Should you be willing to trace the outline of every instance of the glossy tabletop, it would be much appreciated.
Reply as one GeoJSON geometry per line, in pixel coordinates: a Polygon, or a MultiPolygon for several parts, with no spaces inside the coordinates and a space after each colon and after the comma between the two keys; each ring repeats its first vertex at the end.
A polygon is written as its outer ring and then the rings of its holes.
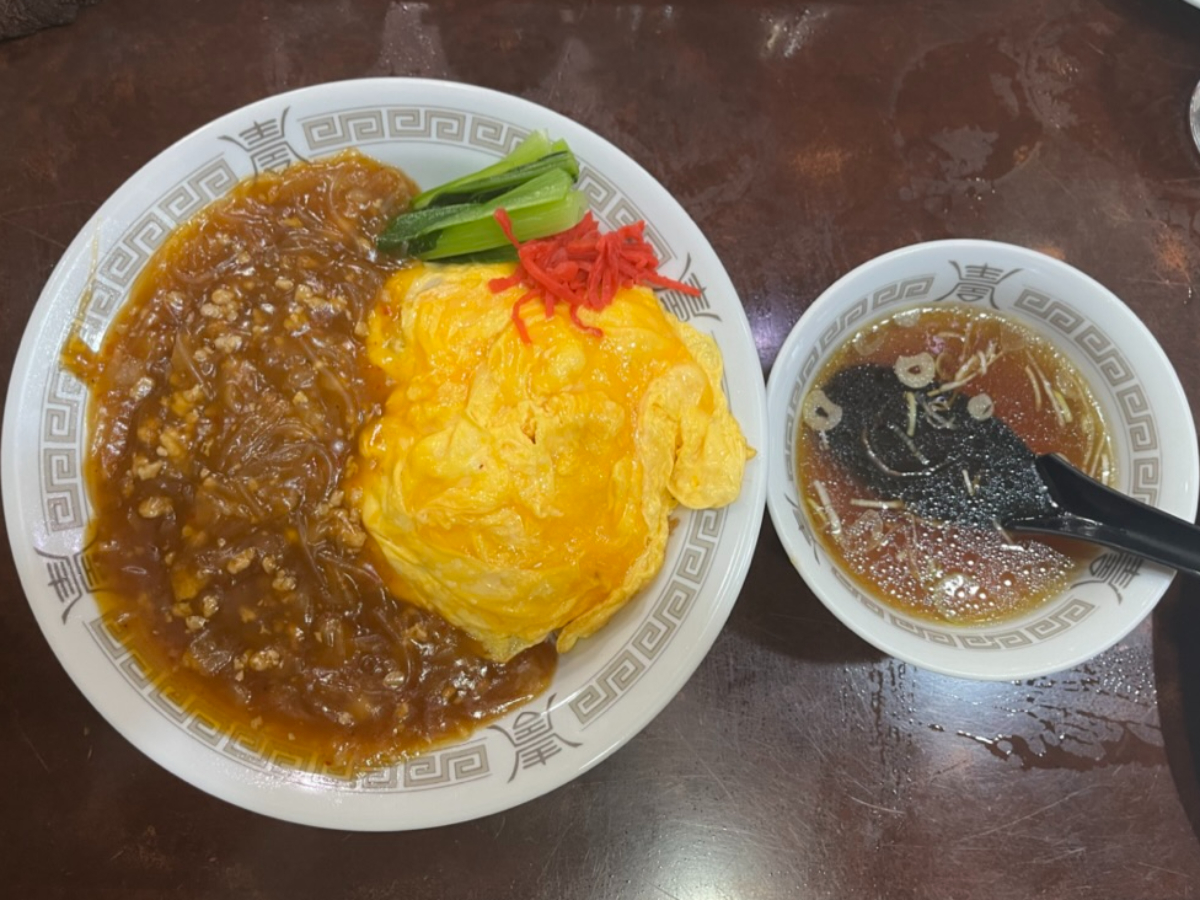
{"type": "MultiPolygon", "coordinates": [[[[6,385],[24,324],[57,259],[100,203],[149,158],[199,125],[262,96],[321,82],[365,76],[425,76],[485,85],[533,100],[586,124],[638,160],[670,190],[704,230],[732,277],[750,318],[765,373],[792,324],[825,286],[859,263],[902,244],[951,237],[991,238],[1043,250],[1081,268],[1121,296],[1153,330],[1200,412],[1200,161],[1185,115],[1200,74],[1200,11],[1179,0],[829,0],[825,2],[459,2],[227,0],[153,3],[101,0],[71,24],[0,44],[0,366],[6,385]]],[[[742,597],[712,651],[673,703],[625,748],[569,785],[508,812],[454,827],[395,834],[341,833],[285,824],[234,808],[183,783],[141,755],[90,708],[47,648],[24,598],[5,539],[0,556],[0,889],[6,897],[517,898],[1186,898],[1200,895],[1200,583],[1179,578],[1153,616],[1120,644],[1082,667],[1025,683],[977,683],[936,676],[880,655],[841,626],[800,581],[767,520],[742,597]]]]}

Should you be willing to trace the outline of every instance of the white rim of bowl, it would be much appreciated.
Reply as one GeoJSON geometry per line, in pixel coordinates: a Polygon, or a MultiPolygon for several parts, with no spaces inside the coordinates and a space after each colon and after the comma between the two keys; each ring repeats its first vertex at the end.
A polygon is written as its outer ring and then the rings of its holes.
{"type": "MultiPolygon", "coordinates": [[[[1184,510],[1174,514],[1194,520],[1200,498],[1200,459],[1191,407],[1177,373],[1155,336],[1135,312],[1111,290],[1078,268],[1046,254],[1020,245],[983,239],[959,238],[909,244],[868,260],[838,278],[810,304],[788,334],[771,369],[767,385],[768,416],[785,401],[794,379],[794,372],[784,375],[785,364],[804,340],[805,327],[839,299],[845,285],[890,262],[927,253],[960,250],[989,250],[1022,255],[1107,297],[1130,330],[1135,331],[1164,377],[1163,388],[1178,407],[1175,411],[1192,438],[1185,450],[1191,459],[1180,462],[1188,467],[1188,496],[1183,497],[1184,510]]],[[[1102,645],[1062,657],[1049,668],[1014,667],[1009,670],[984,673],[918,658],[884,634],[869,631],[842,610],[842,600],[823,584],[809,580],[796,561],[801,551],[787,525],[794,513],[785,504],[781,492],[775,489],[779,467],[786,464],[779,453],[771,452],[769,458],[767,506],[772,523],[797,574],[830,612],[859,637],[883,653],[927,671],[977,681],[1007,681],[1040,677],[1075,667],[1116,645],[1151,615],[1175,577],[1170,569],[1162,569],[1170,575],[1143,615],[1115,631],[1102,645]]]]}

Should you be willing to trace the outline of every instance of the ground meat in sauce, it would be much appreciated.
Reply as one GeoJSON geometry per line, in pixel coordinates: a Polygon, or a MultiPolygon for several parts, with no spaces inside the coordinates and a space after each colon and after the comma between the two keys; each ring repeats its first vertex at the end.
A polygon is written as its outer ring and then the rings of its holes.
{"type": "Polygon", "coordinates": [[[550,645],[533,648],[505,665],[486,660],[466,637],[439,618],[391,596],[377,574],[383,563],[361,525],[355,501],[342,487],[355,465],[352,453],[358,428],[378,414],[389,387],[363,352],[364,319],[386,277],[400,263],[374,257],[373,238],[414,189],[401,173],[353,153],[246,181],[178,231],[149,263],[96,358],[67,359],[90,383],[92,402],[88,481],[95,512],[92,528],[93,554],[109,588],[98,596],[112,626],[157,676],[174,682],[229,730],[249,728],[332,770],[351,771],[393,760],[463,734],[545,689],[556,658],[550,645]]]}

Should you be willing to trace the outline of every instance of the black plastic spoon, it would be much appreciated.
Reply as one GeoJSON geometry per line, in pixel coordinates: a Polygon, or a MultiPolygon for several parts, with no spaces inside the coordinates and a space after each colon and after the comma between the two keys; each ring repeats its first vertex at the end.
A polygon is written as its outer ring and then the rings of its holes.
{"type": "Polygon", "coordinates": [[[851,474],[881,499],[901,501],[906,509],[925,519],[1026,532],[1063,535],[1125,551],[1194,575],[1200,575],[1200,528],[1104,486],[1057,455],[1036,455],[1006,423],[989,414],[986,401],[968,409],[968,399],[958,392],[939,393],[936,381],[917,390],[905,387],[893,369],[876,365],[859,365],[838,372],[822,387],[825,397],[813,404],[824,418],[823,433],[834,456],[851,474]]]}

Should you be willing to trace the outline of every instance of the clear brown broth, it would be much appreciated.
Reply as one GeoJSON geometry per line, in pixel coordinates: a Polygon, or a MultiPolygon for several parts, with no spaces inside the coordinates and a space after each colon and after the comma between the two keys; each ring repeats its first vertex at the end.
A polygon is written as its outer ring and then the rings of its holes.
{"type": "MultiPolygon", "coordinates": [[[[1067,540],[1004,534],[1001,530],[926,521],[902,509],[874,508],[862,504],[889,500],[872,494],[848,475],[823,443],[819,433],[801,421],[796,434],[796,465],[801,494],[822,544],[864,590],[907,613],[935,621],[977,625],[1014,617],[1035,607],[1061,590],[1096,553],[1091,547],[1067,540]]],[[[817,389],[843,368],[867,362],[892,367],[901,356],[913,357],[926,351],[938,359],[937,381],[952,382],[971,353],[988,353],[989,342],[1000,354],[959,389],[969,396],[985,393],[994,400],[994,415],[1004,421],[1037,453],[1056,452],[1107,484],[1113,480],[1113,450],[1099,405],[1077,368],[1048,341],[1005,316],[956,303],[943,303],[885,318],[861,330],[826,362],[814,383],[817,389]]]]}

